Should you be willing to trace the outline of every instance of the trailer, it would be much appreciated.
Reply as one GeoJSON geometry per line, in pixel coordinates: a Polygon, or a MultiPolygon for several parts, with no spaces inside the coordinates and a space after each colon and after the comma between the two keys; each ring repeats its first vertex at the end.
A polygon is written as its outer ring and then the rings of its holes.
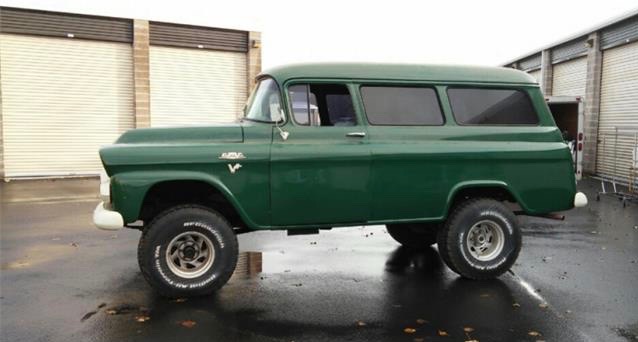
{"type": "Polygon", "coordinates": [[[574,171],[577,180],[581,180],[583,172],[582,165],[585,140],[584,127],[584,107],[583,98],[579,96],[548,96],[546,100],[555,122],[557,126],[563,134],[564,141],[570,146],[574,163],[574,171]]]}

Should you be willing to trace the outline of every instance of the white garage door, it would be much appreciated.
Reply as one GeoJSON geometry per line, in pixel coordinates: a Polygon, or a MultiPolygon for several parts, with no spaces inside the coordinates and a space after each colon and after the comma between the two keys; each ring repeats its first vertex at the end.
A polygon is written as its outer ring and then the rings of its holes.
{"type": "Polygon", "coordinates": [[[599,146],[597,154],[597,173],[608,176],[614,175],[626,181],[628,177],[628,173],[632,158],[632,149],[635,142],[634,137],[626,135],[618,136],[618,140],[615,145],[614,127],[625,128],[638,127],[638,43],[633,43],[603,51],[603,61],[601,91],[601,97],[599,125],[599,141],[604,139],[603,143],[599,146]]]}
{"type": "Polygon", "coordinates": [[[552,96],[583,96],[585,92],[587,69],[587,57],[582,57],[577,59],[557,64],[553,66],[553,73],[552,96]]]}
{"type": "Polygon", "coordinates": [[[2,107],[4,123],[5,172],[7,177],[53,175],[96,174],[101,168],[98,153],[99,146],[113,142],[124,131],[134,126],[133,102],[132,53],[130,44],[71,39],[2,34],[0,38],[0,51],[2,107]]]}
{"type": "Polygon", "coordinates": [[[536,79],[536,81],[540,83],[541,77],[541,69],[536,69],[538,70],[530,71],[529,74],[536,79]]]}
{"type": "Polygon", "coordinates": [[[151,122],[153,127],[171,126],[198,125],[233,122],[241,112],[245,103],[247,95],[247,65],[246,54],[242,52],[214,51],[209,50],[156,46],[151,46],[150,51],[151,122]]]}

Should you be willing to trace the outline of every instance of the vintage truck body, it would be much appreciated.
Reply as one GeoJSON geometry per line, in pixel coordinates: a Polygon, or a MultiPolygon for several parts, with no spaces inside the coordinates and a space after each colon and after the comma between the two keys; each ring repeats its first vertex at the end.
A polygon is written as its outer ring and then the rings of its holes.
{"type": "Polygon", "coordinates": [[[586,198],[577,192],[570,152],[554,122],[536,81],[524,73],[510,69],[496,68],[408,65],[326,64],[306,64],[276,68],[262,73],[257,81],[269,80],[279,92],[282,118],[276,122],[246,119],[230,124],[211,126],[137,129],[125,133],[115,143],[99,150],[105,169],[102,192],[105,202],[95,209],[94,218],[96,226],[107,229],[116,229],[136,223],[144,229],[156,216],[174,206],[191,203],[210,207],[226,218],[236,232],[283,229],[291,231],[357,225],[427,223],[435,224],[445,222],[457,204],[468,198],[485,197],[515,204],[515,214],[544,215],[584,205],[586,198]],[[442,123],[434,125],[371,125],[361,87],[402,87],[426,88],[434,94],[440,106],[442,123]],[[454,114],[449,89],[467,89],[512,90],[527,98],[537,116],[534,124],[462,124],[454,114]],[[323,126],[298,124],[292,117],[292,86],[337,84],[349,92],[355,124],[323,126]]]}

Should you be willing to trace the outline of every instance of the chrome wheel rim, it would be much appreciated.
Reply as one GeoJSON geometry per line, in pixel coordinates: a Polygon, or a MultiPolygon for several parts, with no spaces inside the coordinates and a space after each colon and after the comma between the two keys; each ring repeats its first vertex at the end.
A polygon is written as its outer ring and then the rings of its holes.
{"type": "Polygon", "coordinates": [[[469,252],[476,259],[482,261],[490,261],[497,257],[502,251],[504,246],[505,236],[503,229],[498,223],[490,220],[484,220],[475,224],[468,232],[466,241],[469,252]]]}
{"type": "Polygon", "coordinates": [[[188,231],[180,234],[171,240],[166,250],[166,261],[170,270],[176,275],[183,278],[196,278],[207,272],[212,266],[215,256],[214,247],[210,239],[200,232],[188,231]]]}

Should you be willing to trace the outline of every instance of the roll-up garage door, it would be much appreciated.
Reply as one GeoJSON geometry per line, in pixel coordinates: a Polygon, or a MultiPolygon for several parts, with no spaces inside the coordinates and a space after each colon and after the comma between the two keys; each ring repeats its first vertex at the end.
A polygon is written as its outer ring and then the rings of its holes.
{"type": "Polygon", "coordinates": [[[607,176],[615,176],[622,180],[627,180],[628,172],[632,159],[632,148],[634,148],[634,137],[622,133],[631,133],[628,129],[638,127],[638,43],[634,42],[629,44],[603,51],[603,60],[599,125],[599,138],[600,143],[597,152],[597,173],[607,176]],[[621,133],[616,140],[615,127],[621,128],[621,133]]]}
{"type": "Polygon", "coordinates": [[[101,168],[98,152],[100,146],[114,141],[121,133],[134,126],[132,51],[129,43],[112,42],[7,34],[1,34],[0,39],[0,61],[5,163],[6,177],[87,174],[96,174],[101,168]]]}
{"type": "Polygon", "coordinates": [[[585,92],[587,69],[587,57],[581,57],[576,59],[553,65],[553,73],[552,96],[583,96],[585,92]]]}
{"type": "Polygon", "coordinates": [[[536,81],[540,83],[541,71],[541,69],[536,69],[538,70],[530,71],[529,74],[536,79],[536,81]]]}
{"type": "Polygon", "coordinates": [[[220,51],[161,46],[150,46],[150,53],[151,123],[153,127],[192,125],[201,125],[230,122],[236,119],[241,112],[245,103],[247,95],[247,61],[245,52],[220,51]]]}

